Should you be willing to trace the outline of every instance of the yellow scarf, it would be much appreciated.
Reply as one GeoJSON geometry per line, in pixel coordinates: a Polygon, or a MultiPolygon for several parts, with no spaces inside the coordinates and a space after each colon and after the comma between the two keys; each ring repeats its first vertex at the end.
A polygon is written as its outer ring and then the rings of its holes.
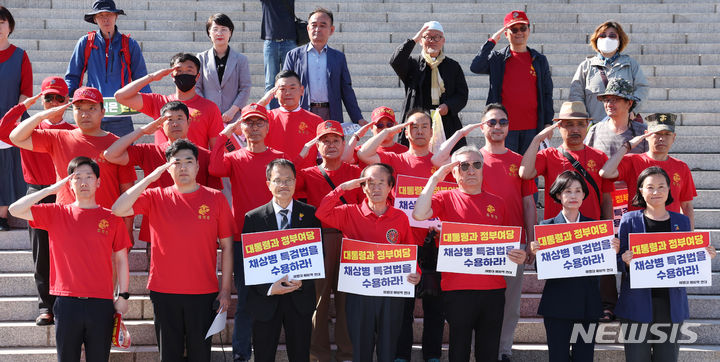
{"type": "Polygon", "coordinates": [[[440,105],[440,97],[445,91],[444,83],[439,73],[438,67],[442,62],[445,58],[445,54],[441,51],[434,61],[431,56],[423,51],[422,52],[422,56],[427,64],[431,69],[431,95],[432,105],[440,105]]]}

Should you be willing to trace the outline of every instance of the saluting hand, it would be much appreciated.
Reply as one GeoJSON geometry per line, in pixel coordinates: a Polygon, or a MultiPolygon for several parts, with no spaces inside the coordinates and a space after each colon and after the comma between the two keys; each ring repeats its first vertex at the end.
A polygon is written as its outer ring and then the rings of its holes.
{"type": "Polygon", "coordinates": [[[279,87],[275,86],[274,87],[267,91],[263,96],[258,102],[258,104],[265,106],[273,99],[276,92],[277,92],[278,88],[279,87]]]}
{"type": "Polygon", "coordinates": [[[419,43],[425,33],[429,27],[429,25],[424,25],[416,34],[413,38],[413,40],[415,43],[419,43]]]}
{"type": "Polygon", "coordinates": [[[237,128],[239,128],[241,120],[239,119],[234,122],[227,124],[223,130],[220,134],[226,136],[227,138],[231,138],[234,133],[236,132],[237,128]]]}
{"type": "Polygon", "coordinates": [[[162,79],[166,76],[170,74],[174,71],[180,69],[180,65],[176,65],[176,66],[159,70],[150,74],[151,81],[158,81],[162,79]]]}
{"type": "Polygon", "coordinates": [[[173,157],[169,161],[153,170],[146,178],[147,178],[154,182],[158,180],[161,176],[167,169],[178,161],[177,159],[173,157]]]}
{"type": "Polygon", "coordinates": [[[169,119],[169,116],[162,116],[145,125],[141,127],[142,133],[145,134],[149,135],[154,134],[157,130],[161,129],[165,121],[169,119]]]}
{"type": "Polygon", "coordinates": [[[386,129],[387,132],[394,136],[394,135],[398,134],[406,128],[415,123],[413,122],[404,122],[406,123],[401,123],[391,127],[387,128],[386,129]]]}
{"type": "Polygon", "coordinates": [[[481,123],[470,124],[463,127],[460,131],[462,133],[463,137],[467,137],[471,132],[473,130],[482,126],[488,122],[479,122],[481,123]]]}
{"type": "MultiPolygon", "coordinates": [[[[634,148],[640,144],[647,138],[652,135],[656,133],[654,132],[645,132],[647,133],[633,137],[629,142],[632,150],[632,148],[634,148]]],[[[629,126],[632,127],[632,125],[629,126]]]]}
{"type": "Polygon", "coordinates": [[[437,169],[437,170],[432,176],[432,177],[436,177],[437,179],[441,180],[445,179],[450,172],[451,172],[454,167],[460,164],[460,161],[456,161],[444,165],[437,169]]]}
{"type": "Polygon", "coordinates": [[[547,139],[548,140],[552,138],[555,129],[559,127],[561,122],[562,121],[558,121],[549,126],[545,127],[542,131],[535,136],[535,138],[541,142],[547,139]]]}
{"type": "Polygon", "coordinates": [[[504,34],[507,28],[503,26],[503,27],[493,34],[491,38],[492,38],[495,43],[497,43],[500,39],[501,35],[504,34]]]}
{"type": "Polygon", "coordinates": [[[45,190],[51,194],[57,194],[63,187],[75,174],[73,173],[62,179],[58,181],[52,185],[46,188],[45,190]]]}
{"type": "Polygon", "coordinates": [[[363,177],[352,180],[347,181],[343,183],[339,186],[342,190],[347,191],[360,187],[362,183],[364,183],[370,180],[370,176],[365,176],[367,177],[363,177]]]}
{"type": "Polygon", "coordinates": [[[38,94],[26,99],[22,102],[24,105],[26,109],[28,109],[33,105],[35,104],[38,99],[42,96],[42,93],[38,93],[38,94]]]}

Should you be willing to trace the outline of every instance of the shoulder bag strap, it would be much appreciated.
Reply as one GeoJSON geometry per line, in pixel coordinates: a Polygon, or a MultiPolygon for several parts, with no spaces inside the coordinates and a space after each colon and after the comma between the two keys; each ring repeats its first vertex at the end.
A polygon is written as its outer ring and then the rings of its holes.
{"type": "MultiPolygon", "coordinates": [[[[334,190],[336,187],[326,172],[322,165],[317,165],[317,167],[327,182],[331,187],[334,190]]],[[[344,197],[340,195],[340,199],[344,204],[348,204],[348,203],[344,197]]]]}

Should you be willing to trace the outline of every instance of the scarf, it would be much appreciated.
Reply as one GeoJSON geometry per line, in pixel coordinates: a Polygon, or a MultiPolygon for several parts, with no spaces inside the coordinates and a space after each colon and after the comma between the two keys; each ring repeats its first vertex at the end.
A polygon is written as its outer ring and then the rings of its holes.
{"type": "Polygon", "coordinates": [[[431,95],[432,105],[439,105],[440,103],[439,98],[445,91],[444,83],[439,73],[438,67],[442,62],[445,58],[445,54],[441,51],[434,61],[430,55],[422,51],[422,56],[426,63],[431,69],[431,95]]]}

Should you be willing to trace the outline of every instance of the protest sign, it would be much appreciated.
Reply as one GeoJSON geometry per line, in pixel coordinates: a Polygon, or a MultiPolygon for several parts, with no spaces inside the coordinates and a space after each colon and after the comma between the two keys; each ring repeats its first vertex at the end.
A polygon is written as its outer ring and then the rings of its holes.
{"type": "MultiPolygon", "coordinates": [[[[411,227],[425,228],[434,227],[440,227],[441,222],[437,217],[422,221],[415,220],[412,215],[416,201],[422,191],[428,180],[427,178],[402,175],[397,175],[396,185],[394,192],[395,196],[394,207],[403,211],[408,217],[411,227]]],[[[440,191],[456,189],[458,187],[456,183],[442,181],[434,188],[434,194],[440,191]]]]}
{"type": "Polygon", "coordinates": [[[417,272],[417,246],[404,244],[382,244],[343,238],[337,291],[369,296],[402,297],[414,297],[415,286],[407,281],[408,274],[417,272]]]}
{"type": "Polygon", "coordinates": [[[631,288],[659,288],[666,287],[711,286],[712,282],[710,257],[705,249],[710,243],[710,232],[670,232],[666,233],[629,233],[629,248],[634,253],[628,268],[630,275],[631,288]]]}
{"type": "Polygon", "coordinates": [[[628,211],[628,201],[629,197],[627,188],[617,189],[611,193],[611,195],[613,206],[613,219],[614,233],[617,234],[619,229],[620,222],[623,214],[628,211]]]}
{"type": "Polygon", "coordinates": [[[536,256],[538,279],[550,279],[597,275],[615,274],[617,269],[617,260],[615,251],[612,247],[611,243],[614,236],[612,220],[544,225],[535,225],[535,236],[540,246],[536,256]]]}
{"type": "Polygon", "coordinates": [[[291,279],[299,280],[324,278],[324,261],[321,238],[321,232],[319,228],[299,228],[242,234],[243,259],[244,263],[245,285],[252,285],[273,283],[286,275],[291,279]]]}
{"type": "Polygon", "coordinates": [[[515,276],[518,266],[507,258],[507,252],[513,249],[519,249],[522,227],[508,226],[484,225],[449,222],[443,222],[439,245],[437,271],[472,274],[515,276]]]}

